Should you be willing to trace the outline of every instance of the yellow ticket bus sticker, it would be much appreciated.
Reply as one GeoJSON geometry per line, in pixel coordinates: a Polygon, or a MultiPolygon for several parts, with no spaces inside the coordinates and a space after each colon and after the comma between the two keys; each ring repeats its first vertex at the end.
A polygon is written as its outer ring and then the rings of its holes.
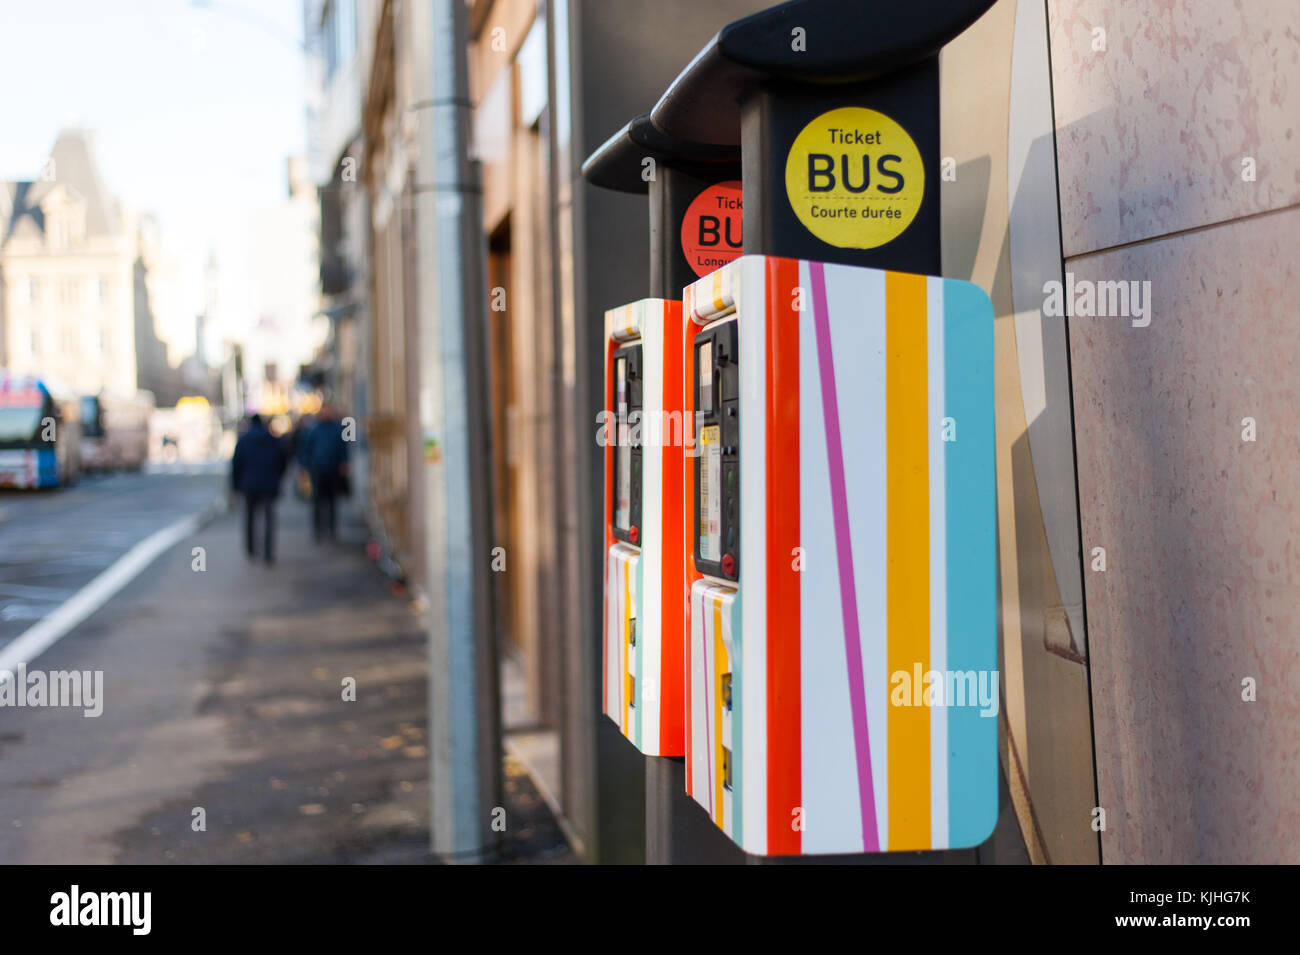
{"type": "Polygon", "coordinates": [[[785,175],[787,197],[800,222],[820,240],[838,248],[872,249],[890,242],[909,227],[920,207],[925,187],[924,163],[915,142],[903,127],[883,113],[868,108],[846,107],[825,112],[808,123],[795,139],[788,154],[785,175]]]}

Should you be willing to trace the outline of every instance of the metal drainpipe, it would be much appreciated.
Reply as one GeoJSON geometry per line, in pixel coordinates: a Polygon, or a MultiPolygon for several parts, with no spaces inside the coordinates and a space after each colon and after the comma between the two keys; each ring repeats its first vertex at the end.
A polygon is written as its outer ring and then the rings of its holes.
{"type": "Polygon", "coordinates": [[[501,833],[493,829],[494,810],[503,803],[498,672],[490,591],[491,497],[486,399],[484,252],[477,163],[469,158],[469,106],[466,9],[463,0],[431,0],[426,24],[415,24],[416,68],[430,70],[429,97],[416,105],[424,124],[417,162],[421,362],[419,413],[425,448],[428,519],[427,578],[429,596],[429,691],[433,851],[448,861],[481,861],[497,854],[501,833]]]}

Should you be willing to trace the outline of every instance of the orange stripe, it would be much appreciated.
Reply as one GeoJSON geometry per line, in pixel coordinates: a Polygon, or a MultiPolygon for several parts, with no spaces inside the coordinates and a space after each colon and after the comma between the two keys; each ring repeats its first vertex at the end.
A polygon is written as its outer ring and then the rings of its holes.
{"type": "MultiPolygon", "coordinates": [[[[902,670],[913,680],[917,663],[923,675],[929,668],[929,522],[928,415],[926,313],[926,277],[892,272],[886,275],[887,525],[888,670],[891,675],[902,670]]],[[[889,706],[888,759],[889,850],[929,849],[931,840],[930,795],[930,710],[923,705],[889,706]]],[[[912,686],[914,696],[924,688],[912,686]]]]}
{"type": "MultiPolygon", "coordinates": [[[[661,756],[681,756],[684,752],[684,708],[686,704],[683,694],[685,659],[683,623],[685,615],[674,612],[676,598],[687,599],[689,592],[681,592],[685,577],[683,524],[674,517],[683,511],[683,484],[681,473],[685,459],[682,444],[691,426],[683,413],[681,431],[674,441],[665,433],[663,443],[663,496],[661,516],[663,535],[661,570],[662,593],[659,739],[661,756]]],[[[663,382],[664,408],[669,419],[674,411],[681,413],[684,387],[681,344],[683,315],[680,302],[665,302],[663,326],[664,377],[663,382]]]]}
{"type": "MultiPolygon", "coordinates": [[[[800,579],[793,567],[794,549],[800,545],[799,482],[799,324],[802,313],[795,311],[793,295],[798,282],[797,260],[772,258],[766,264],[766,287],[768,291],[768,343],[766,363],[766,431],[767,611],[768,852],[775,854],[799,854],[802,834],[793,828],[794,810],[801,806],[801,765],[800,579]]],[[[764,572],[764,568],[750,568],[749,574],[764,572]]]]}

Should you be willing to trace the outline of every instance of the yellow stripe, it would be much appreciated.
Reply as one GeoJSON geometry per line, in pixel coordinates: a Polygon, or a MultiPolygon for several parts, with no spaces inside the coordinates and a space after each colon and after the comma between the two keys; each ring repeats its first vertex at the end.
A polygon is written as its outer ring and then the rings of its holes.
{"type": "Polygon", "coordinates": [[[725,303],[722,297],[722,269],[718,269],[713,274],[712,284],[713,298],[713,306],[716,312],[722,312],[725,308],[725,303]]]}
{"type": "Polygon", "coordinates": [[[721,614],[722,598],[720,594],[712,594],[713,608],[714,670],[715,752],[715,819],[719,826],[724,826],[723,809],[723,754],[722,725],[723,719],[722,676],[729,668],[729,662],[721,636],[722,626],[722,618],[721,614]]]}
{"type": "MultiPolygon", "coordinates": [[[[918,662],[923,675],[929,668],[929,586],[928,427],[928,410],[925,276],[889,272],[886,277],[887,484],[888,503],[888,669],[891,676],[902,669],[912,681],[918,662]]],[[[888,814],[889,850],[921,849],[930,847],[930,712],[926,706],[894,706],[891,699],[888,722],[888,814]]],[[[912,687],[914,695],[925,688],[912,687]]]]}

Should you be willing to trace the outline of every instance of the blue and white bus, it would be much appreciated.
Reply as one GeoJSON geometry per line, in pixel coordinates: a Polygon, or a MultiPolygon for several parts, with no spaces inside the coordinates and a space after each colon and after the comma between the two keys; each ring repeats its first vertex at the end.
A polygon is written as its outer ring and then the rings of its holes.
{"type": "Polygon", "coordinates": [[[79,403],[75,396],[35,376],[13,374],[0,370],[0,488],[48,488],[66,485],[74,481],[80,472],[80,444],[79,403]]]}

